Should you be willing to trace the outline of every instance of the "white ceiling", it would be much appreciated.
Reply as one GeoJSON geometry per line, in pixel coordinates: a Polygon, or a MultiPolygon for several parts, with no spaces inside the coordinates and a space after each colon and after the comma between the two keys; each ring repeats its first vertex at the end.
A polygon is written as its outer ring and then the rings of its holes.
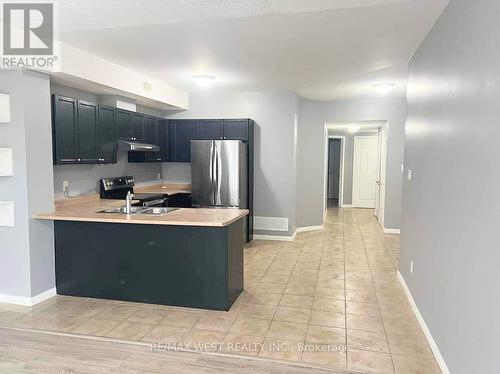
{"type": "Polygon", "coordinates": [[[167,0],[65,0],[60,2],[60,39],[82,49],[150,76],[187,91],[198,90],[192,78],[192,74],[208,74],[217,76],[212,89],[251,91],[266,89],[290,89],[304,97],[322,100],[368,98],[377,96],[371,86],[376,83],[395,82],[395,88],[389,96],[400,97],[406,94],[407,63],[449,0],[167,0]]]}

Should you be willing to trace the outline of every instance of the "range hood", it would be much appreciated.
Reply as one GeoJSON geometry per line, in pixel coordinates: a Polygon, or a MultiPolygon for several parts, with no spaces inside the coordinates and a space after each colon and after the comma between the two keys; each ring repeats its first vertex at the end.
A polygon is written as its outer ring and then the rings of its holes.
{"type": "Polygon", "coordinates": [[[160,149],[157,145],[144,143],[128,140],[118,140],[118,147],[120,150],[127,151],[138,151],[155,152],[160,151],[160,149]]]}

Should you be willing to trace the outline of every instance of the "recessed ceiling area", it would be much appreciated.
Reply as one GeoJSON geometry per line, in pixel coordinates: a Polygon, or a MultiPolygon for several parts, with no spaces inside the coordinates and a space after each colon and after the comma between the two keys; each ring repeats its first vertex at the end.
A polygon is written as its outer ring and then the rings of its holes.
{"type": "Polygon", "coordinates": [[[353,133],[372,132],[376,132],[388,121],[378,121],[373,120],[373,121],[346,122],[332,122],[325,124],[329,134],[342,133],[353,133]]]}
{"type": "Polygon", "coordinates": [[[386,97],[404,97],[406,90],[407,63],[447,4],[448,0],[215,0],[147,0],[143,1],[103,0],[65,0],[60,3],[60,39],[76,47],[189,92],[207,89],[196,85],[192,75],[208,75],[216,77],[209,89],[233,91],[293,90],[303,97],[321,100],[360,99],[381,97],[372,87],[378,83],[394,82],[394,88],[386,97]]]}

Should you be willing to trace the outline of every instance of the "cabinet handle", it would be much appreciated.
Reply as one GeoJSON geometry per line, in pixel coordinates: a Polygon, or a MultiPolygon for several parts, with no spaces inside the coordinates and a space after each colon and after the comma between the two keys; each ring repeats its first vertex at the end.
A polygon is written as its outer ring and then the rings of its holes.
{"type": "Polygon", "coordinates": [[[64,162],[68,162],[77,161],[74,159],[62,159],[59,161],[64,162]]]}
{"type": "Polygon", "coordinates": [[[80,162],[81,160],[82,159],[78,158],[77,161],[80,162]]]}

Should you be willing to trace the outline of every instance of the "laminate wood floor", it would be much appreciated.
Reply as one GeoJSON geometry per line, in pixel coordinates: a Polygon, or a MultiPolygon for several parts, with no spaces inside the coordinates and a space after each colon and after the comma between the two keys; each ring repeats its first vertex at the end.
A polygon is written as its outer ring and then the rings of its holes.
{"type": "Polygon", "coordinates": [[[275,362],[254,358],[240,358],[230,356],[191,352],[153,352],[149,346],[129,344],[111,341],[89,340],[80,338],[4,328],[0,328],[0,373],[11,374],[25,373],[48,374],[92,374],[115,373],[125,374],[152,373],[245,373],[294,374],[298,373],[321,374],[341,374],[356,373],[351,371],[312,368],[298,365],[275,362]]]}

